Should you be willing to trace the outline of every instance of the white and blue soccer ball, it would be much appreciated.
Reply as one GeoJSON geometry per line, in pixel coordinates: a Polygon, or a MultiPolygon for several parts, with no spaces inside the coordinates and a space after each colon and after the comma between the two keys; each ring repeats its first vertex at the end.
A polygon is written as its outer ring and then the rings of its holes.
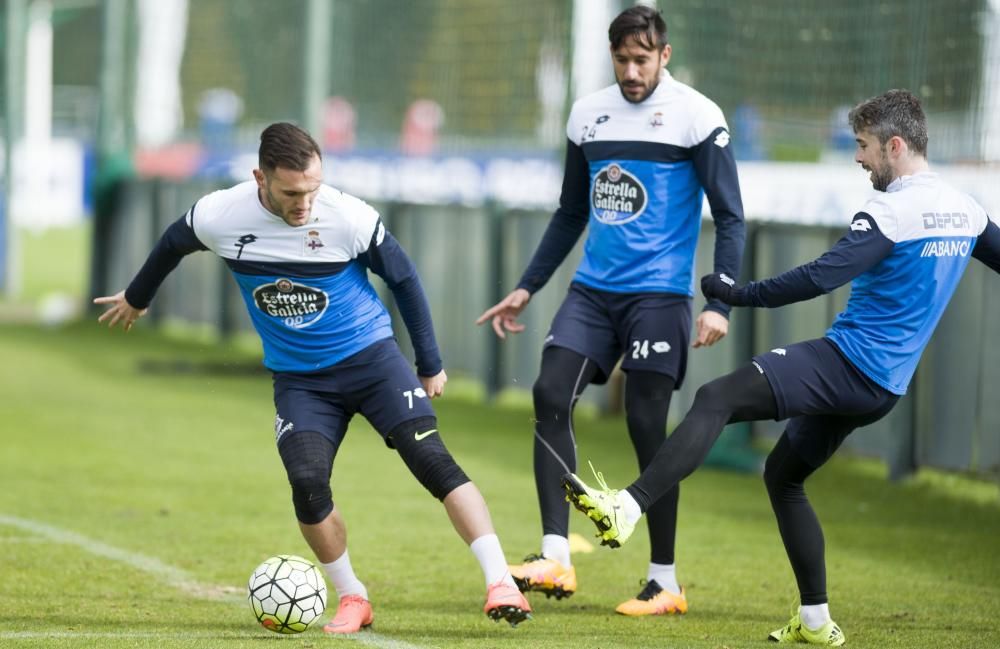
{"type": "Polygon", "coordinates": [[[248,599],[256,619],[264,627],[277,633],[288,634],[301,633],[323,616],[327,601],[327,587],[322,572],[309,560],[293,555],[279,555],[267,559],[256,568],[250,577],[248,585],[248,599]]]}

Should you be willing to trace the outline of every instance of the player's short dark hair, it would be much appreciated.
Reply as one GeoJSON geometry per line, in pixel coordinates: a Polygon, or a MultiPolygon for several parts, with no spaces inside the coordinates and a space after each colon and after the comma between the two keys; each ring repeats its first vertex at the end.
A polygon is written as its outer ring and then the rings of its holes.
{"type": "Polygon", "coordinates": [[[261,134],[259,152],[259,169],[266,171],[273,171],[279,167],[295,171],[303,171],[307,169],[314,156],[321,156],[319,145],[306,131],[290,123],[284,122],[270,124],[261,134]]]}
{"type": "Polygon", "coordinates": [[[885,145],[892,137],[897,136],[903,139],[912,151],[926,158],[928,141],[926,117],[917,97],[907,90],[895,89],[860,103],[850,111],[848,118],[855,133],[866,131],[876,136],[881,144],[885,145]]]}
{"type": "Polygon", "coordinates": [[[621,12],[612,22],[609,28],[609,38],[612,49],[618,49],[628,37],[633,37],[638,44],[649,50],[661,51],[667,43],[667,26],[660,11],[644,5],[636,5],[621,12]]]}

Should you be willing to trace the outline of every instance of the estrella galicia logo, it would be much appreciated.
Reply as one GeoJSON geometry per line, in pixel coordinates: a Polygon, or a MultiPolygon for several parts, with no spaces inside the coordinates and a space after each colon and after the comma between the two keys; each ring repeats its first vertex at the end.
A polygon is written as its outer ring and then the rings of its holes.
{"type": "Polygon", "coordinates": [[[234,245],[238,250],[237,259],[240,259],[244,248],[244,246],[248,245],[257,241],[258,237],[253,234],[246,234],[241,236],[234,245]]]}
{"type": "Polygon", "coordinates": [[[647,191],[639,179],[615,162],[600,170],[594,178],[591,194],[592,211],[599,222],[614,225],[620,225],[636,219],[642,214],[648,204],[647,191]]]}
{"type": "Polygon", "coordinates": [[[293,328],[305,328],[316,322],[323,315],[329,304],[328,296],[324,292],[316,288],[296,283],[286,278],[278,278],[274,282],[258,286],[253,293],[254,301],[258,309],[266,315],[279,319],[287,326],[293,328]]]}

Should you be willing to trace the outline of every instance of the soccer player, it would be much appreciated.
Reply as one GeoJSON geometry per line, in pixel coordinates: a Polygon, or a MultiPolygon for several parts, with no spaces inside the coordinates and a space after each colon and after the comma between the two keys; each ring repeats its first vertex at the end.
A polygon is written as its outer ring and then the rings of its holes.
{"type": "MultiPolygon", "coordinates": [[[[641,469],[647,467],[663,440],[671,394],[683,382],[691,333],[693,266],[702,215],[703,195],[707,195],[716,227],[714,271],[735,277],[740,267],[745,235],[741,197],[726,121],[716,103],[676,80],[665,69],[672,55],[662,14],[646,6],[634,6],[617,15],[609,27],[610,52],[617,83],[576,101],[568,119],[565,170],[559,206],[516,289],[480,316],[477,325],[490,320],[498,337],[525,329],[516,319],[534,294],[543,287],[589,225],[583,258],[545,340],[539,376],[533,387],[535,416],[534,469],[542,523],[541,552],[510,568],[521,589],[539,591],[561,598],[575,593],[577,583],[568,543],[568,507],[560,486],[560,476],[576,469],[576,442],[572,422],[573,407],[588,383],[603,384],[620,358],[626,375],[625,404],[629,434],[641,469]]],[[[675,533],[679,490],[674,487],[649,509],[650,560],[645,584],[638,596],[619,605],[616,611],[626,615],[685,613],[688,603],[675,575],[675,533]]],[[[697,319],[694,347],[710,346],[727,334],[729,305],[712,299],[697,319]]]]}
{"type": "Polygon", "coordinates": [[[701,278],[703,294],[735,306],[776,307],[816,297],[852,281],[850,300],[824,337],[782,347],[754,357],[751,363],[699,388],[690,411],[639,478],[625,490],[609,490],[598,475],[601,488],[590,488],[573,474],[563,480],[573,502],[596,523],[605,544],[616,547],[627,540],[642,512],[698,467],[727,423],[770,419],[790,421],[766,461],[764,480],[798,587],[801,606],[788,624],[770,634],[770,640],[840,646],[846,638],[829,614],[822,529],[804,491],[804,480],[825,463],[852,431],[883,418],[906,391],[921,354],[972,256],[1000,273],[1000,229],[971,197],[955,190],[928,169],[926,120],[918,99],[905,90],[893,90],[859,104],[848,114],[857,142],[855,159],[869,174],[877,194],[853,216],[848,232],[820,258],[772,278],[738,286],[728,274],[714,273],[701,278]]]}
{"type": "Polygon", "coordinates": [[[263,344],[265,366],[273,371],[276,445],[290,482],[295,512],[301,531],[340,597],[338,612],[323,630],[329,633],[352,633],[373,623],[373,614],[366,587],[353,572],[347,550],[345,524],[333,501],[330,485],[333,461],[353,414],[361,413],[399,455],[420,483],[442,502],[453,525],[479,561],[488,586],[484,611],[493,620],[505,619],[513,626],[530,617],[531,608],[513,581],[483,497],[448,452],[440,436],[430,400],[442,394],[446,381],[427,302],[414,265],[370,205],[323,183],[320,148],[306,132],[291,124],[276,122],[262,132],[255,179],[203,197],[167,229],[126,291],[93,300],[109,307],[98,320],[127,330],[144,314],[160,284],[186,254],[209,249],[225,261],[238,284],[250,316],[263,344]],[[416,351],[416,376],[395,342],[389,315],[368,280],[368,270],[380,276],[391,289],[416,351]]]}

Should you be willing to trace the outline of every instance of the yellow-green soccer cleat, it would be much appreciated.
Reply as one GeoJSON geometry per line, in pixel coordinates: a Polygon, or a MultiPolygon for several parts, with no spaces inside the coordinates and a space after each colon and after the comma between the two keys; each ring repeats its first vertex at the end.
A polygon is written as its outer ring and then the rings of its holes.
{"type": "Polygon", "coordinates": [[[541,555],[530,555],[525,558],[524,563],[508,566],[511,575],[521,592],[535,591],[544,593],[547,598],[554,596],[558,600],[572,595],[576,592],[577,584],[574,566],[567,567],[554,559],[549,559],[541,555]]]}
{"type": "Polygon", "coordinates": [[[575,474],[570,473],[563,476],[562,483],[567,493],[567,499],[580,511],[587,515],[597,526],[602,545],[607,545],[615,549],[625,543],[634,531],[635,523],[626,520],[625,510],[620,501],[621,491],[608,488],[602,474],[596,471],[591,463],[591,468],[600,487],[596,489],[589,487],[575,474]]]}
{"type": "Polygon", "coordinates": [[[782,643],[803,643],[827,646],[842,646],[846,640],[842,631],[834,621],[830,620],[817,630],[808,629],[801,621],[800,616],[797,611],[787,625],[770,633],[768,637],[770,641],[782,643]]]}

